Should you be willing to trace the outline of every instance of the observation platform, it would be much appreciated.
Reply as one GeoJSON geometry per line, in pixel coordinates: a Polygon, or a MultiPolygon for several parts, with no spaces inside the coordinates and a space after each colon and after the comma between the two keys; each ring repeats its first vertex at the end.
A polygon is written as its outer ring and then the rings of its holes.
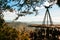
{"type": "Polygon", "coordinates": [[[50,25],[46,26],[48,25],[36,24],[27,25],[30,27],[41,28],[56,28],[60,29],[60,24],[50,25]]]}

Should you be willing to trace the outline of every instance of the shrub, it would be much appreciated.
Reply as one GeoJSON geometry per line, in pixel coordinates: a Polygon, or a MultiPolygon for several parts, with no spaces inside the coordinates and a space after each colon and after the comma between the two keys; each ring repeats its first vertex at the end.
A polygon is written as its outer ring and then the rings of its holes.
{"type": "Polygon", "coordinates": [[[29,35],[29,33],[27,32],[23,32],[21,35],[21,40],[30,40],[29,35]]]}
{"type": "Polygon", "coordinates": [[[5,27],[1,27],[0,30],[0,40],[19,40],[19,30],[18,32],[15,28],[4,26],[5,27]]]}

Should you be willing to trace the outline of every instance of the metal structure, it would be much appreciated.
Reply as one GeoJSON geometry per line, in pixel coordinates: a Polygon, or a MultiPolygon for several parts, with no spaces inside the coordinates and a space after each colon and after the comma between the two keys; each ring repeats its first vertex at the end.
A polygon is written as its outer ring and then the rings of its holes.
{"type": "Polygon", "coordinates": [[[46,10],[45,17],[44,15],[43,25],[45,25],[45,21],[47,18],[47,25],[48,27],[49,23],[48,16],[50,20],[50,25],[53,25],[52,19],[49,11],[50,5],[49,7],[45,6],[46,10]]]}
{"type": "MultiPolygon", "coordinates": [[[[46,1],[44,6],[46,9],[46,11],[43,22],[43,24],[44,26],[46,22],[45,21],[47,18],[47,26],[49,26],[49,21],[50,19],[50,26],[54,25],[53,24],[51,17],[49,10],[49,7],[50,9],[52,5],[55,4],[56,4],[57,0],[53,0],[51,3],[48,1],[46,1]],[[49,20],[48,19],[49,17],[49,20]]],[[[50,1],[51,1],[52,0],[50,0],[50,1]]]]}

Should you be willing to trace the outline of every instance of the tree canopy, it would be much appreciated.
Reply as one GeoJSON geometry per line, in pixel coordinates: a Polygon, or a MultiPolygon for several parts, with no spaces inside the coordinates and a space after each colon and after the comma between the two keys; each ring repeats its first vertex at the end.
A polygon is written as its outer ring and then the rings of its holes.
{"type": "MultiPolygon", "coordinates": [[[[0,0],[0,10],[11,9],[15,6],[19,8],[16,9],[20,10],[24,10],[22,9],[24,6],[25,9],[30,10],[32,6],[33,10],[36,6],[40,6],[42,4],[44,4],[42,3],[46,0],[0,0]],[[11,3],[12,2],[12,4],[8,4],[11,3]]],[[[59,5],[60,7],[60,0],[57,0],[57,5],[59,5]]],[[[50,2],[54,1],[55,0],[50,0],[50,2]]]]}

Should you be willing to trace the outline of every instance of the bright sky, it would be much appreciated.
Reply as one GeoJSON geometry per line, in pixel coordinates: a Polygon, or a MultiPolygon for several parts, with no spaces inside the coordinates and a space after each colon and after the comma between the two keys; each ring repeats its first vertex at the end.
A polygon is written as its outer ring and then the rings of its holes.
{"type": "MultiPolygon", "coordinates": [[[[40,13],[36,16],[33,16],[36,14],[27,15],[22,17],[18,17],[20,18],[16,21],[24,22],[28,22],[39,21],[37,22],[42,21],[43,21],[43,18],[45,14],[46,9],[44,8],[41,9],[37,12],[40,13]]],[[[52,7],[52,8],[49,9],[53,22],[57,22],[60,23],[60,9],[55,3],[52,7]]],[[[11,12],[8,11],[3,13],[4,15],[4,19],[7,20],[13,21],[17,16],[15,13],[16,12],[11,12]]],[[[39,8],[38,7],[38,9],[39,9],[39,8]]]]}

